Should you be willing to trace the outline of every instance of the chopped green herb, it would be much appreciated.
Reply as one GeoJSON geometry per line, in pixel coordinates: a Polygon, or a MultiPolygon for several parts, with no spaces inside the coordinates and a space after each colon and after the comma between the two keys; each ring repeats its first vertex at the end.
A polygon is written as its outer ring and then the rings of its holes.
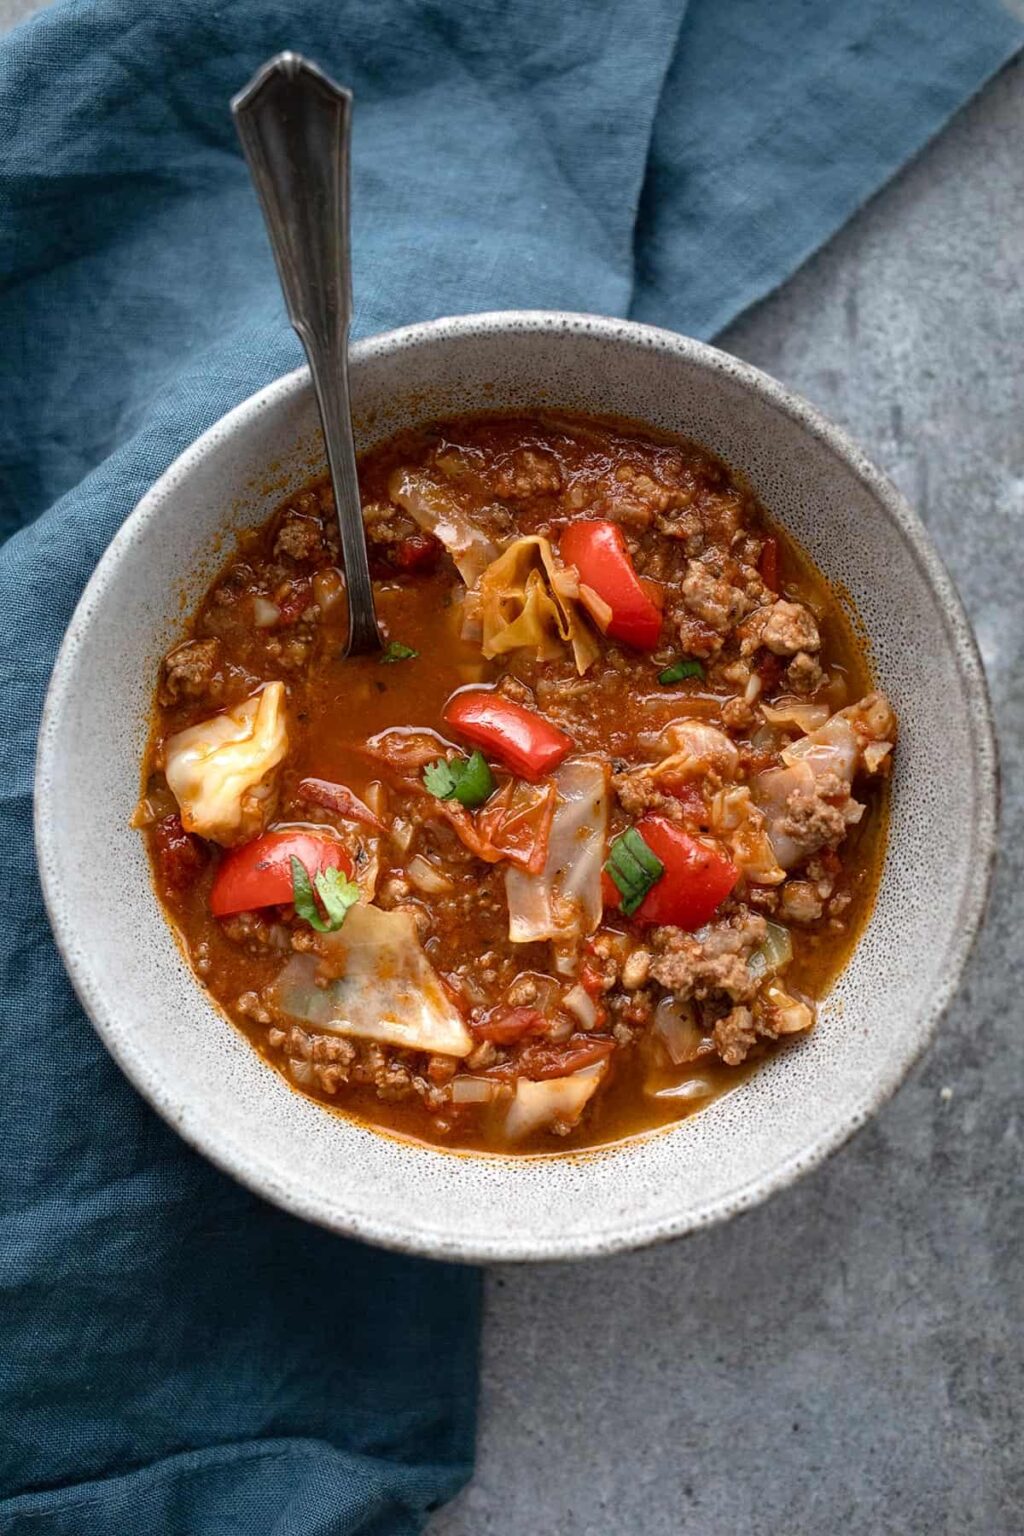
{"type": "Polygon", "coordinates": [[[290,861],[292,874],[293,900],[297,914],[319,932],[333,932],[341,927],[350,908],[359,901],[359,887],[338,868],[329,868],[317,874],[312,883],[306,868],[297,857],[292,856],[290,861]],[[326,921],[320,914],[314,894],[314,884],[327,916],[326,921]]]}
{"type": "Polygon", "coordinates": [[[418,657],[418,651],[397,641],[390,641],[380,656],[380,664],[390,664],[418,657]]]}
{"type": "Polygon", "coordinates": [[[470,808],[483,804],[495,789],[493,776],[485,758],[479,750],[475,750],[461,768],[457,776],[453,796],[463,805],[470,808]]]}
{"type": "Polygon", "coordinates": [[[604,869],[619,890],[622,899],[619,907],[626,916],[633,916],[652,887],[664,873],[664,865],[652,851],[636,828],[630,828],[612,842],[604,869]]]}
{"type": "Polygon", "coordinates": [[[456,780],[453,765],[444,759],[439,759],[426,765],[423,770],[424,783],[429,792],[437,798],[442,800],[452,798],[454,794],[456,780]]]}
{"type": "Polygon", "coordinates": [[[706,675],[702,664],[696,660],[680,659],[667,667],[658,674],[658,682],[662,685],[667,686],[691,677],[702,678],[706,675]]]}
{"type": "Polygon", "coordinates": [[[495,787],[492,773],[482,753],[477,750],[468,759],[456,758],[451,760],[439,759],[425,766],[423,776],[426,788],[437,798],[444,800],[455,799],[469,809],[483,804],[493,792],[495,787]]]}

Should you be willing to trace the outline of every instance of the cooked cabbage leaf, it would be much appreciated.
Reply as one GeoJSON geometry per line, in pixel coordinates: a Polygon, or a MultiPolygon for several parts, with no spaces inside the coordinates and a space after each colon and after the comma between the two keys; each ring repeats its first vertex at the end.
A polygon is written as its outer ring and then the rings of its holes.
{"type": "Polygon", "coordinates": [[[361,904],[350,909],[343,927],[320,941],[321,959],[307,953],[294,955],[271,988],[270,999],[281,1012],[321,1030],[382,1042],[402,1048],[458,1057],[469,1055],[474,1042],[458,1010],[448,997],[421,946],[411,914],[361,904]]]}
{"type": "Polygon", "coordinates": [[[388,488],[389,498],[412,518],[420,528],[436,537],[450,555],[467,587],[473,588],[486,568],[498,555],[497,547],[483,530],[475,526],[448,493],[422,473],[399,468],[391,476],[388,488]]]}
{"type": "Polygon", "coordinates": [[[574,1126],[607,1071],[607,1061],[601,1061],[565,1077],[533,1081],[523,1078],[518,1079],[514,1096],[506,1117],[504,1129],[510,1139],[517,1140],[544,1126],[550,1126],[555,1123],[568,1127],[574,1126]]]}
{"type": "Polygon", "coordinates": [[[548,539],[537,535],[517,538],[481,574],[478,586],[483,655],[489,659],[520,649],[532,649],[541,661],[556,659],[567,644],[571,647],[578,674],[583,675],[599,654],[599,644],[580,616],[577,579],[557,561],[548,539]]]}
{"type": "Polygon", "coordinates": [[[264,830],[277,801],[277,771],[289,747],[284,683],[275,680],[240,704],[169,738],[164,745],[164,765],[167,781],[179,805],[182,824],[187,831],[227,846],[249,840],[264,830]]]}
{"type": "Polygon", "coordinates": [[[594,759],[568,759],[553,776],[559,797],[551,824],[545,862],[539,874],[512,867],[506,872],[505,881],[509,913],[509,938],[515,943],[578,938],[597,929],[603,910],[601,872],[604,861],[608,814],[608,765],[594,759]]]}

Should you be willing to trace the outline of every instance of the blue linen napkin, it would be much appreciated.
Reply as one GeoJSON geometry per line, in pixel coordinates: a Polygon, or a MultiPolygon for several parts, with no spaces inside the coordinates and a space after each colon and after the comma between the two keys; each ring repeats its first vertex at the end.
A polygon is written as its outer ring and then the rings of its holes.
{"type": "Polygon", "coordinates": [[[234,0],[149,0],[144,4],[63,0],[0,44],[0,356],[5,384],[0,428],[0,644],[0,903],[0,1185],[0,1529],[11,1536],[242,1533],[409,1533],[464,1481],[472,1464],[479,1281],[476,1272],[379,1253],[308,1227],[260,1202],[195,1156],[141,1102],[107,1057],[74,1000],[50,939],[33,867],[30,818],[34,742],[43,695],[59,639],[90,570],[133,504],[185,445],[234,403],[299,362],[226,105],[266,56],[287,45],[304,51],[357,91],[354,228],[359,332],[458,310],[557,306],[625,314],[707,336],[789,274],[1024,42],[1024,24],[997,0],[724,0],[595,0],[567,7],[540,0],[234,0]]]}

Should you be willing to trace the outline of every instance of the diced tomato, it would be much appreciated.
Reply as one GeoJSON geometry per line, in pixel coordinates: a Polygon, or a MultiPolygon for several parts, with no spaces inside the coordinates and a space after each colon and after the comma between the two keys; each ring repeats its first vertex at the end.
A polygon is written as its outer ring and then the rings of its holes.
{"type": "Polygon", "coordinates": [[[310,582],[304,578],[292,584],[290,589],[278,606],[280,611],[276,624],[277,628],[290,626],[298,621],[313,601],[313,596],[310,582]]]}
{"type": "Polygon", "coordinates": [[[779,592],[779,554],[778,541],[773,537],[767,537],[764,542],[758,564],[759,572],[764,583],[772,592],[779,592]]]}
{"type": "Polygon", "coordinates": [[[658,646],[661,629],[661,592],[654,584],[638,576],[619,524],[601,520],[582,520],[570,524],[560,539],[560,553],[564,562],[577,568],[581,583],[592,590],[612,612],[605,629],[608,635],[638,649],[649,650],[658,646]]]}
{"type": "Polygon", "coordinates": [[[330,781],[317,778],[306,778],[299,783],[297,795],[310,803],[332,810],[343,818],[361,823],[375,831],[382,833],[386,831],[385,825],[368,806],[346,786],[330,781]]]}
{"type": "MultiPolygon", "coordinates": [[[[591,999],[596,999],[608,990],[608,982],[599,967],[585,959],[580,966],[579,979],[580,983],[591,999]]],[[[618,894],[613,884],[608,881],[614,896],[618,894]]],[[[613,901],[606,898],[605,905],[612,905],[613,901]]],[[[602,874],[602,881],[609,880],[606,875],[602,874]]]]}
{"type": "MultiPolygon", "coordinates": [[[[693,931],[708,922],[736,884],[740,871],[713,846],[690,836],[677,824],[661,816],[646,816],[637,823],[637,830],[649,848],[663,864],[664,872],[651,887],[631,920],[648,925],[670,925],[693,931]]],[[[609,905],[618,907],[622,899],[619,891],[605,874],[603,887],[607,901],[610,886],[614,896],[609,905]]]]}
{"type": "Polygon", "coordinates": [[[539,715],[494,692],[469,690],[457,693],[448,701],[443,713],[444,720],[472,743],[497,759],[512,771],[534,782],[558,766],[571,750],[574,743],[566,734],[539,715]]]}
{"type": "Polygon", "coordinates": [[[207,864],[208,852],[199,838],[185,831],[179,816],[172,813],[156,823],[153,829],[156,858],[162,885],[169,894],[180,897],[192,886],[207,864]]]}
{"type": "Polygon", "coordinates": [[[663,782],[664,790],[679,802],[685,814],[696,820],[700,820],[708,813],[703,795],[698,785],[691,781],[672,780],[667,778],[663,782]]]}
{"type": "Polygon", "coordinates": [[[530,1035],[542,1035],[548,1032],[549,1022],[543,1013],[534,1007],[524,1006],[515,1007],[502,1005],[491,1010],[482,1020],[471,1023],[471,1030],[476,1038],[503,1045],[512,1044],[530,1035]]]}
{"type": "Polygon", "coordinates": [[[526,1045],[515,1062],[517,1074],[535,1080],[540,1080],[570,1075],[610,1056],[615,1048],[615,1042],[608,1037],[600,1038],[577,1033],[563,1044],[558,1045],[540,1042],[526,1045]]]}
{"type": "Polygon", "coordinates": [[[493,795],[477,815],[477,828],[482,839],[505,858],[534,874],[540,873],[546,861],[550,830],[557,798],[557,791],[553,779],[532,785],[520,779],[511,779],[493,795]]]}
{"type": "Polygon", "coordinates": [[[305,831],[283,829],[270,832],[229,852],[219,866],[211,889],[210,906],[213,915],[219,917],[292,901],[293,892],[291,857],[298,857],[313,882],[316,875],[329,868],[338,868],[350,877],[352,869],[351,861],[346,851],[336,839],[305,831]]]}
{"type": "Polygon", "coordinates": [[[402,539],[391,548],[388,556],[392,564],[402,571],[425,571],[435,568],[442,551],[442,545],[434,536],[420,532],[415,532],[402,539]]]}

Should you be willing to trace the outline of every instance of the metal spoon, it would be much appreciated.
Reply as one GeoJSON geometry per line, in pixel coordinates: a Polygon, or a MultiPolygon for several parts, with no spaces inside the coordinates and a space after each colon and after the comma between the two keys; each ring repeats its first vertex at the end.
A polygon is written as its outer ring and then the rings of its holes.
{"type": "Polygon", "coordinates": [[[383,648],[374,606],[358,487],[348,380],[348,341],[352,304],[349,228],[349,180],[352,96],[299,54],[283,52],[266,63],[231,104],[236,126],[261,204],[290,319],[306,350],[318,403],[340,528],[348,598],[349,630],[345,656],[370,654],[383,648]]]}

